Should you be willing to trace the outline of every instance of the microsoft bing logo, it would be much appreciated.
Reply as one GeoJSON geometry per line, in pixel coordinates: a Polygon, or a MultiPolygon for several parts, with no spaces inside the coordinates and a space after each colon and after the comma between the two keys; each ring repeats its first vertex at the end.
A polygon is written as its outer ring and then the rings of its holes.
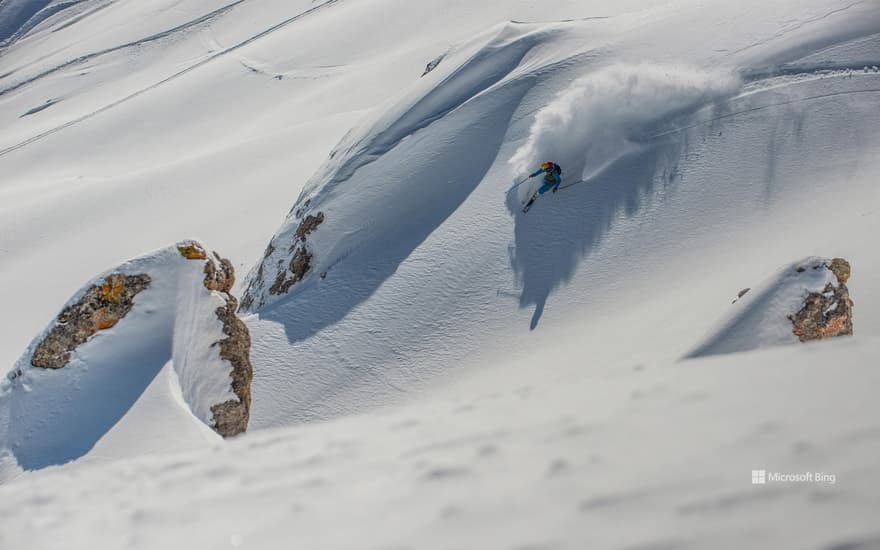
{"type": "Polygon", "coordinates": [[[761,469],[759,470],[751,470],[751,481],[753,485],[784,482],[795,483],[820,483],[837,484],[837,475],[820,471],[814,471],[787,473],[775,471],[768,471],[761,469]]]}

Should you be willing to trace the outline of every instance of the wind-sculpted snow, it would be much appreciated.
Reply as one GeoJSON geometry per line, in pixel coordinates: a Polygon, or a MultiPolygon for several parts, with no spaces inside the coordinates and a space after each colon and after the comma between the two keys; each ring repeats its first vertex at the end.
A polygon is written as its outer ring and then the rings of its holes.
{"type": "MultiPolygon", "coordinates": [[[[366,117],[333,149],[331,156],[313,176],[248,279],[242,306],[256,315],[246,320],[255,336],[256,373],[254,420],[261,427],[338,416],[403,396],[456,364],[478,362],[470,357],[491,342],[505,341],[503,354],[525,347],[513,334],[539,329],[554,294],[560,293],[555,322],[581,307],[596,321],[615,308],[610,298],[625,284],[641,286],[666,249],[704,236],[696,228],[721,222],[725,232],[739,231],[736,219],[750,219],[766,204],[767,181],[793,193],[802,173],[780,174],[776,167],[784,163],[805,170],[819,162],[803,155],[830,140],[844,143],[849,132],[842,127],[805,124],[798,108],[786,106],[821,93],[869,94],[872,76],[785,83],[750,80],[746,90],[737,75],[746,71],[731,59],[628,63],[614,58],[614,43],[597,31],[595,20],[563,23],[501,25],[451,50],[440,65],[366,117]],[[530,172],[547,159],[561,163],[569,189],[543,197],[528,215],[522,215],[514,192],[504,196],[512,178],[530,172]],[[801,146],[768,151],[790,127],[801,146]],[[579,291],[561,290],[577,279],[579,291]]],[[[820,106],[823,116],[863,127],[869,96],[841,107],[832,101],[820,106]]],[[[790,62],[810,53],[808,41],[790,62]]],[[[611,23],[621,30],[629,23],[621,19],[611,23]]],[[[630,39],[642,39],[636,26],[630,39]]]]}
{"type": "Polygon", "coordinates": [[[376,1],[246,0],[213,18],[209,0],[120,1],[69,26],[42,24],[0,58],[6,83],[29,81],[0,101],[7,152],[0,154],[0,290],[6,310],[0,354],[18,351],[73,290],[55,278],[59,257],[73,281],[86,280],[100,267],[183,234],[206,234],[250,272],[246,323],[253,338],[253,406],[246,436],[223,443],[197,419],[211,409],[186,404],[201,397],[201,365],[214,364],[216,347],[190,346],[208,329],[218,338],[213,301],[202,301],[202,274],[191,273],[178,291],[200,290],[174,302],[184,317],[154,305],[165,274],[156,271],[127,316],[80,347],[67,367],[15,376],[18,416],[0,418],[0,476],[21,474],[0,490],[0,546],[43,550],[62,540],[70,548],[275,548],[294,535],[308,549],[432,548],[872,548],[877,542],[878,346],[880,331],[880,250],[875,243],[880,209],[880,73],[880,12],[876,2],[820,0],[739,1],[588,0],[376,1]],[[723,311],[752,311],[736,328],[739,335],[763,334],[765,307],[797,286],[755,287],[732,307],[733,294],[789,261],[819,252],[852,260],[853,337],[682,360],[723,311]],[[560,162],[572,187],[542,197],[525,216],[509,188],[514,177],[548,159],[560,162]],[[749,483],[752,469],[834,474],[838,483],[749,483]],[[114,398],[94,424],[82,411],[101,397],[90,382],[106,380],[114,398]],[[53,374],[72,378],[69,403],[44,382],[53,374]],[[139,369],[127,378],[101,354],[112,354],[139,369]],[[156,328],[125,347],[112,345],[135,328],[156,328]],[[78,454],[77,463],[19,474],[19,466],[57,464],[78,454]],[[77,412],[66,429],[44,410],[77,412]],[[57,451],[76,431],[83,436],[75,453],[57,451]],[[424,76],[425,63],[445,53],[442,62],[424,76]]]}
{"type": "Polygon", "coordinates": [[[117,438],[142,441],[142,445],[112,444],[102,447],[100,456],[129,456],[155,448],[188,447],[213,438],[205,436],[205,425],[219,431],[216,406],[238,404],[241,398],[233,391],[233,365],[223,350],[229,323],[218,317],[218,310],[237,303],[229,295],[209,289],[206,266],[213,262],[196,241],[186,241],[123,264],[94,279],[73,296],[56,319],[33,342],[0,385],[0,454],[12,457],[20,468],[31,470],[68,462],[89,453],[142,400],[161,410],[153,422],[130,423],[117,438]]]}
{"type": "MultiPolygon", "coordinates": [[[[738,299],[715,325],[706,337],[686,356],[690,358],[747,351],[765,347],[797,343],[798,337],[793,325],[793,317],[803,307],[809,294],[814,293],[818,294],[827,293],[830,298],[832,291],[845,283],[837,278],[831,269],[832,259],[809,257],[786,266],[754,288],[750,289],[738,299]]],[[[844,304],[835,302],[824,315],[834,310],[840,312],[851,311],[852,303],[844,304]]],[[[849,294],[839,300],[849,300],[849,294]]]]}
{"type": "MultiPolygon", "coordinates": [[[[521,175],[533,172],[537,160],[552,160],[563,166],[568,183],[588,181],[618,160],[646,147],[633,141],[646,136],[648,128],[657,128],[660,123],[731,96],[739,87],[739,79],[730,71],[700,69],[695,67],[646,64],[616,64],[592,72],[576,81],[536,114],[528,139],[509,160],[514,172],[521,175]]],[[[520,198],[524,198],[527,187],[521,186],[520,198]]]]}
{"type": "Polygon", "coordinates": [[[325,273],[356,250],[381,261],[383,256],[394,256],[393,246],[384,246],[380,234],[400,234],[400,241],[425,238],[467,196],[493,161],[512,114],[529,83],[524,78],[505,86],[525,55],[547,35],[537,26],[502,24],[458,50],[378,116],[371,117],[361,123],[334,150],[329,160],[310,180],[281,229],[276,233],[260,265],[248,275],[244,309],[255,310],[272,303],[298,287],[278,284],[291,268],[291,254],[304,248],[315,256],[308,275],[325,273]],[[308,240],[296,236],[306,215],[321,213],[327,220],[308,240]],[[393,204],[402,206],[377,217],[373,213],[393,204]],[[351,224],[365,224],[369,231],[350,231],[351,224]],[[431,131],[429,141],[417,139],[428,126],[431,131]],[[470,146],[480,142],[480,149],[470,146]]]}

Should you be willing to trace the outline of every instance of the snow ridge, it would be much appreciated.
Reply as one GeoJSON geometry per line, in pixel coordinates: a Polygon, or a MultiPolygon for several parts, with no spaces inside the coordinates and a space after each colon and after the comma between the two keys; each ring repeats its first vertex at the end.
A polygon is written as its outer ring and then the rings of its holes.
{"type": "Polygon", "coordinates": [[[822,292],[829,283],[837,288],[838,282],[831,270],[824,267],[831,264],[830,258],[808,257],[788,265],[749,291],[731,306],[731,310],[718,321],[703,341],[687,354],[688,358],[747,351],[764,347],[797,343],[798,339],[792,330],[792,323],[788,317],[801,308],[808,294],[822,292]]]}
{"type": "MultiPolygon", "coordinates": [[[[434,148],[432,166],[426,169],[427,143],[409,143],[428,127],[447,136],[442,145],[450,146],[454,134],[466,131],[485,133],[485,143],[499,143],[504,134],[504,127],[482,128],[481,121],[496,116],[492,110],[475,108],[474,103],[484,99],[489,106],[503,106],[507,119],[530,83],[517,74],[518,67],[530,50],[547,38],[553,26],[519,25],[505,23],[494,27],[448,55],[443,63],[395,100],[380,114],[364,120],[337,145],[328,161],[310,178],[297,202],[272,240],[262,261],[247,277],[243,308],[252,311],[273,303],[286,293],[272,290],[273,283],[283,274],[299,239],[297,232],[304,217],[310,213],[325,212],[327,221],[309,241],[309,253],[314,257],[311,272],[325,273],[362,245],[375,246],[380,240],[373,238],[379,232],[398,233],[402,225],[423,225],[425,218],[422,213],[437,209],[437,202],[454,200],[454,195],[442,187],[451,179],[466,182],[479,174],[464,170],[468,156],[481,155],[470,163],[475,167],[492,161],[487,152],[445,153],[445,148],[434,148]],[[328,227],[360,219],[371,226],[367,232],[346,231],[327,241],[328,227]],[[394,193],[399,195],[394,201],[407,202],[407,207],[390,215],[373,215],[394,193]],[[444,155],[452,163],[462,164],[460,173],[440,177],[450,169],[439,164],[444,155]],[[413,182],[419,182],[419,196],[400,199],[414,188],[413,182]],[[408,157],[407,167],[392,159],[399,155],[408,157]],[[365,177],[366,172],[380,172],[379,178],[365,177]],[[505,86],[512,82],[520,85],[516,87],[505,86]]],[[[420,230],[431,231],[433,225],[420,230]]]]}
{"type": "MultiPolygon", "coordinates": [[[[166,401],[178,402],[177,426],[159,425],[140,426],[153,437],[173,440],[180,431],[192,431],[197,418],[204,426],[215,427],[212,405],[240,399],[231,389],[231,364],[222,358],[217,343],[224,338],[223,325],[214,312],[227,304],[222,294],[205,288],[204,256],[188,258],[183,255],[184,249],[206,250],[196,241],[184,241],[125,263],[100,275],[81,288],[65,305],[62,311],[82,310],[80,302],[90,292],[116,277],[142,277],[148,281],[146,288],[135,295],[133,307],[117,321],[97,329],[84,343],[77,345],[63,365],[39,369],[33,359],[40,345],[57,326],[68,323],[63,314],[34,339],[8,376],[0,382],[0,442],[21,468],[30,470],[67,462],[85,455],[123,419],[157,377],[163,372],[168,382],[163,389],[166,401]]],[[[128,449],[118,449],[101,453],[127,455],[128,449]]],[[[101,311],[95,311],[95,319],[101,319],[101,311]]]]}

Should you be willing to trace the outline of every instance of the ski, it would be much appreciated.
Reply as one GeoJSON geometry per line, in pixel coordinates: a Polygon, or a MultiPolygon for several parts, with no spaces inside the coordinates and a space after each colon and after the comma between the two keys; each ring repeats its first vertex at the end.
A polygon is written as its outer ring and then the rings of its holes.
{"type": "Polygon", "coordinates": [[[536,193],[532,195],[532,196],[524,206],[522,210],[523,213],[527,213],[536,200],[538,194],[536,193]]]}

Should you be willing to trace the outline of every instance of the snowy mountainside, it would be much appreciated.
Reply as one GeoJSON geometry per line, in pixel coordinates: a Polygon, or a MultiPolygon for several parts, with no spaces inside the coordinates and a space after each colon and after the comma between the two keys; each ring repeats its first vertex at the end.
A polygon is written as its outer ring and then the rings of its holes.
{"type": "Polygon", "coordinates": [[[723,356],[675,365],[591,362],[589,370],[552,350],[499,366],[395,411],[357,415],[322,423],[255,432],[212,451],[146,457],[97,467],[50,471],[0,488],[0,510],[9,521],[0,535],[2,542],[28,548],[52,548],[60,536],[71,548],[156,548],[164,546],[274,548],[295,536],[298,544],[310,548],[553,548],[789,548],[793,549],[874,548],[878,540],[876,521],[878,473],[875,458],[880,450],[875,393],[879,371],[874,367],[877,339],[857,339],[723,356]],[[750,469],[835,474],[835,482],[750,485],[750,469]],[[546,365],[559,366],[547,377],[546,365]]]}
{"type": "Polygon", "coordinates": [[[0,423],[4,450],[8,453],[0,470],[13,471],[15,466],[31,471],[81,458],[95,449],[102,458],[136,456],[151,447],[106,443],[115,439],[143,439],[153,445],[160,438],[170,442],[179,437],[176,447],[185,448],[214,440],[196,426],[200,424],[226,436],[218,404],[227,403],[249,407],[231,381],[236,367],[218,343],[228,338],[227,325],[218,313],[238,304],[205,280],[208,264],[217,272],[216,261],[207,258],[204,246],[194,241],[185,241],[130,261],[108,271],[84,286],[65,304],[56,320],[37,336],[0,385],[0,423]],[[134,407],[147,395],[155,407],[168,408],[166,423],[126,421],[134,407]]]}
{"type": "MultiPolygon", "coordinates": [[[[880,8],[875,2],[818,0],[768,2],[518,1],[290,0],[107,2],[87,0],[23,30],[0,53],[0,288],[11,315],[0,322],[0,358],[10,365],[80,284],[127,258],[188,234],[202,234],[246,271],[242,318],[254,340],[249,433],[224,442],[210,432],[188,386],[216,358],[201,330],[187,319],[215,308],[202,294],[166,292],[131,320],[150,337],[119,347],[101,333],[82,347],[90,353],[75,391],[41,384],[53,372],[32,372],[33,392],[12,371],[0,424],[1,546],[44,549],[62,540],[73,548],[273,548],[291,539],[308,548],[853,548],[876,547],[878,404],[874,397],[880,344],[880,257],[874,239],[880,218],[880,8]],[[735,293],[798,259],[843,257],[852,263],[853,336],[801,346],[762,296],[800,299],[829,280],[775,279],[731,305],[735,293]],[[544,159],[562,163],[567,189],[541,197],[525,216],[520,210],[526,190],[506,191],[544,159]],[[80,404],[134,372],[124,406],[102,412],[80,404]],[[821,473],[819,483],[749,483],[755,470],[821,473]],[[82,435],[39,415],[47,406],[82,414],[82,435]],[[771,340],[762,323],[726,330],[742,310],[773,313],[771,340]],[[718,355],[692,354],[707,342],[718,355]],[[158,356],[149,369],[131,368],[158,356]]],[[[203,291],[203,272],[197,268],[183,281],[203,291]]]]}
{"type": "MultiPolygon", "coordinates": [[[[433,71],[347,135],[309,182],[248,281],[243,303],[257,314],[247,320],[255,337],[255,352],[268,367],[256,376],[255,389],[265,398],[254,406],[258,426],[330,417],[405,398],[439,376],[516,356],[532,345],[566,345],[544,340],[539,324],[549,322],[548,333],[571,324],[616,340],[601,321],[628,300],[649,327],[657,316],[633,298],[657,293],[656,280],[664,280],[662,313],[687,309],[685,318],[648,331],[658,342],[645,347],[672,360],[697,345],[687,324],[718,318],[725,303],[710,297],[719,291],[718,271],[744,272],[733,258],[749,256],[753,269],[771,272],[783,264],[829,247],[846,249],[843,227],[855,223],[852,239],[864,231],[860,202],[876,202],[875,163],[866,152],[878,143],[876,105],[880,71],[859,64],[880,55],[876,34],[877,11],[863,4],[827,18],[836,22],[808,32],[798,25],[774,39],[735,47],[706,49],[701,31],[670,41],[666,25],[637,14],[606,20],[540,24],[506,23],[451,51],[433,71]],[[561,163],[569,188],[540,202],[528,216],[518,212],[528,186],[504,196],[511,183],[549,158],[561,163]],[[790,222],[831,200],[840,204],[833,233],[820,224],[790,222]],[[629,60],[659,36],[673,45],[650,63],[629,60]],[[754,232],[778,233],[777,242],[754,248],[754,232]],[[699,272],[707,286],[678,275],[699,272]],[[689,297],[687,306],[672,298],[678,291],[689,297]]],[[[701,19],[700,29],[735,20],[753,22],[747,5],[698,7],[666,16],[701,19]]],[[[852,258],[857,270],[877,260],[861,251],[852,258]]],[[[879,327],[875,315],[866,310],[860,326],[879,327]]]]}
{"type": "Polygon", "coordinates": [[[379,3],[272,0],[231,2],[222,6],[202,0],[164,0],[153,2],[86,2],[82,15],[66,10],[8,46],[0,57],[0,157],[4,176],[0,182],[0,287],[21,289],[6,296],[8,306],[20,313],[15,322],[3,326],[0,361],[11,365],[33,336],[82,283],[109,266],[187,235],[199,235],[225,252],[242,275],[256,262],[305,183],[349,129],[383,102],[418,82],[427,61],[482,32],[509,19],[547,21],[555,10],[569,17],[612,16],[643,6],[641,1],[574,4],[568,0],[554,0],[537,5],[530,0],[517,0],[503,4],[434,2],[414,4],[385,0],[379,3]],[[94,242],[87,257],[67,264],[69,278],[49,284],[34,274],[50,272],[55,258],[94,242]],[[127,224],[151,229],[109,238],[127,224]],[[38,304],[25,297],[40,294],[38,304]],[[20,272],[33,274],[22,282],[20,272]]]}

